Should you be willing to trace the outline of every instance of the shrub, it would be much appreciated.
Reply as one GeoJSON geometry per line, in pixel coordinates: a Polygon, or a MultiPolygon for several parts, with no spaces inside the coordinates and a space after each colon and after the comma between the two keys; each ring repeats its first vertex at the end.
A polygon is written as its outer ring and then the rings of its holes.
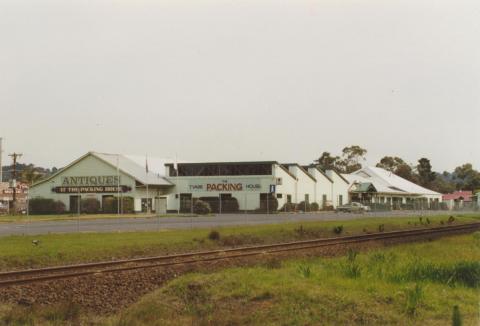
{"type": "Polygon", "coordinates": [[[60,214],[65,213],[66,208],[64,203],[60,201],[56,201],[52,199],[48,198],[33,198],[29,200],[29,212],[32,214],[60,214]]]}
{"type": "Polygon", "coordinates": [[[319,209],[319,204],[315,202],[313,203],[311,203],[310,206],[310,210],[313,211],[318,211],[319,209]]]}
{"type": "Polygon", "coordinates": [[[232,198],[222,199],[221,205],[221,209],[222,213],[234,212],[238,212],[239,210],[239,204],[237,199],[233,197],[232,198]]]}
{"type": "Polygon", "coordinates": [[[447,221],[448,223],[449,224],[453,223],[455,220],[455,218],[452,214],[448,219],[447,221]]]}
{"type": "Polygon", "coordinates": [[[213,241],[218,241],[220,238],[220,234],[217,230],[214,230],[210,231],[210,232],[208,236],[209,239],[213,241]]]}
{"type": "Polygon", "coordinates": [[[378,227],[378,231],[380,232],[384,232],[385,229],[384,224],[380,224],[378,227]]]}
{"type": "Polygon", "coordinates": [[[91,214],[95,214],[99,213],[100,209],[100,202],[95,198],[87,198],[81,200],[81,211],[82,213],[91,214]]]}
{"type": "MultiPolygon", "coordinates": [[[[108,197],[103,200],[103,205],[102,209],[103,213],[117,213],[118,211],[118,197],[114,196],[115,197],[108,197]]],[[[122,198],[121,207],[121,212],[124,213],[129,214],[134,212],[134,199],[131,197],[120,197],[122,198]]]]}
{"type": "Polygon", "coordinates": [[[207,202],[200,200],[196,200],[194,204],[193,209],[194,213],[200,215],[206,215],[212,212],[209,204],[207,202]]]}
{"type": "Polygon", "coordinates": [[[256,211],[263,212],[273,212],[277,211],[278,207],[278,201],[276,197],[272,194],[268,194],[267,197],[267,199],[264,199],[260,200],[260,208],[256,211]]]}
{"type": "Polygon", "coordinates": [[[341,234],[343,231],[343,225],[338,225],[340,226],[336,226],[333,228],[333,232],[336,234],[341,234]]]}
{"type": "Polygon", "coordinates": [[[281,211],[287,212],[291,212],[295,211],[296,205],[297,204],[292,203],[288,203],[288,202],[284,204],[280,210],[281,211]]]}
{"type": "Polygon", "coordinates": [[[303,201],[301,201],[301,202],[297,204],[297,210],[300,211],[309,212],[311,210],[310,203],[303,201]]]}
{"type": "Polygon", "coordinates": [[[321,209],[324,211],[334,211],[334,206],[332,205],[326,205],[321,209]]]}

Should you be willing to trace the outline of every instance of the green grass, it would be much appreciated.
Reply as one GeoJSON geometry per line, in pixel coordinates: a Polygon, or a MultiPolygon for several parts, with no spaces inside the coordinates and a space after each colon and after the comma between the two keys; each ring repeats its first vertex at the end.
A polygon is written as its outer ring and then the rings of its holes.
{"type": "MultiPolygon", "coordinates": [[[[339,236],[332,230],[339,225],[344,226],[340,235],[360,234],[367,232],[377,232],[380,224],[384,225],[385,231],[409,228],[431,226],[438,226],[441,222],[446,223],[448,216],[429,216],[430,224],[420,224],[419,217],[369,218],[345,221],[333,221],[311,222],[217,228],[221,237],[217,240],[209,239],[210,229],[177,230],[154,232],[77,233],[67,234],[55,234],[32,236],[10,236],[0,238],[0,270],[5,270],[17,268],[36,267],[71,263],[160,254],[232,246],[289,241],[312,238],[339,236]],[[31,244],[34,239],[40,241],[38,246],[31,244]]],[[[473,222],[479,219],[480,215],[460,215],[455,218],[455,223],[473,222]]]]}
{"type": "Polygon", "coordinates": [[[273,268],[268,265],[244,268],[232,268],[213,273],[197,273],[186,275],[172,281],[162,288],[146,296],[133,306],[103,323],[113,325],[283,325],[451,325],[453,308],[458,305],[464,325],[477,325],[479,320],[480,232],[476,234],[446,238],[431,242],[404,245],[336,258],[317,258],[286,261],[273,268]],[[426,274],[411,274],[412,262],[422,262],[423,269],[433,269],[426,274]],[[353,262],[358,266],[358,273],[352,275],[346,267],[353,262]],[[439,268],[449,275],[448,279],[434,276],[439,268]],[[476,282],[467,281],[473,276],[476,282]]]}
{"type": "MultiPolygon", "coordinates": [[[[79,218],[82,220],[111,219],[115,219],[119,218],[119,214],[82,214],[79,216],[76,214],[56,214],[54,215],[0,215],[0,223],[23,223],[43,221],[54,221],[71,220],[75,220],[79,218]]],[[[159,215],[143,213],[136,213],[134,214],[124,214],[120,215],[120,218],[154,218],[161,217],[159,218],[172,217],[186,217],[195,216],[197,215],[185,214],[165,214],[159,215]]]]}

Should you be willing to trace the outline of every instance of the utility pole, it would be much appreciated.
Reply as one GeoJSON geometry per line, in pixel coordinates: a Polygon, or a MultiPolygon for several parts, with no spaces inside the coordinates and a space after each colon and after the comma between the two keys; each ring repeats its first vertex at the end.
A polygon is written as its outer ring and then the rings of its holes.
{"type": "Polygon", "coordinates": [[[15,153],[15,152],[9,155],[10,156],[11,156],[13,160],[13,175],[12,182],[11,186],[13,191],[13,209],[14,215],[16,212],[16,185],[17,187],[16,180],[17,172],[16,168],[17,158],[19,158],[24,154],[20,153],[15,153]]]}
{"type": "Polygon", "coordinates": [[[0,137],[0,183],[3,182],[3,172],[2,161],[3,145],[3,139],[4,138],[0,137]]]}

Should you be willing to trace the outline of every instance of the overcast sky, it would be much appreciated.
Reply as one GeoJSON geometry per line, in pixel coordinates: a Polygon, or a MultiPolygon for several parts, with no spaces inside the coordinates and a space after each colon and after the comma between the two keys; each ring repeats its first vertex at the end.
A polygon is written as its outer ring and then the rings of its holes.
{"type": "Polygon", "coordinates": [[[480,4],[478,0],[466,1],[412,0],[236,1],[112,1],[94,0],[44,1],[0,0],[0,136],[4,138],[4,163],[10,160],[5,154],[16,151],[25,153],[20,161],[43,166],[62,166],[90,150],[171,157],[194,161],[255,160],[308,163],[325,151],[338,154],[345,145],[357,144],[368,149],[368,164],[375,164],[383,155],[397,155],[412,163],[424,156],[430,159],[435,170],[449,170],[468,161],[480,169],[480,4]]]}

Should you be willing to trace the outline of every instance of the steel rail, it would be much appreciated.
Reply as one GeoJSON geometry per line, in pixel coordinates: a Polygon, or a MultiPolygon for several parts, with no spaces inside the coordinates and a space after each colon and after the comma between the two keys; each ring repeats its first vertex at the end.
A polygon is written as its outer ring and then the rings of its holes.
{"type": "Polygon", "coordinates": [[[473,226],[478,225],[480,228],[480,223],[467,223],[458,225],[417,229],[409,229],[368,234],[339,237],[335,237],[316,239],[289,242],[241,247],[206,251],[193,252],[178,254],[147,257],[109,261],[80,264],[58,266],[43,268],[4,272],[0,272],[0,278],[11,276],[19,276],[31,274],[35,274],[49,272],[63,271],[82,268],[95,268],[125,264],[130,263],[148,262],[161,260],[190,257],[200,255],[222,253],[261,249],[266,249],[281,246],[297,245],[301,244],[327,242],[340,240],[355,239],[362,237],[369,237],[376,234],[407,234],[424,230],[429,231],[445,229],[451,229],[462,228],[465,226],[473,226]]]}
{"type": "Polygon", "coordinates": [[[235,248],[230,249],[198,252],[175,255],[152,257],[117,261],[86,264],[65,266],[42,269],[12,272],[8,272],[0,274],[0,279],[15,276],[33,274],[41,274],[45,272],[53,272],[83,269],[87,269],[131,263],[146,262],[150,262],[169,259],[174,261],[153,264],[132,266],[99,270],[99,269],[76,272],[35,277],[31,278],[13,279],[0,281],[0,287],[75,277],[90,275],[128,271],[133,270],[204,262],[252,256],[322,247],[355,243],[399,238],[424,235],[435,235],[443,233],[449,233],[457,231],[465,231],[479,229],[480,223],[470,223],[453,226],[404,230],[353,236],[338,237],[292,242],[255,246],[235,248]],[[189,258],[198,256],[199,257],[188,260],[175,261],[175,259],[189,258]],[[238,254],[225,255],[232,252],[238,252],[238,254]]]}

